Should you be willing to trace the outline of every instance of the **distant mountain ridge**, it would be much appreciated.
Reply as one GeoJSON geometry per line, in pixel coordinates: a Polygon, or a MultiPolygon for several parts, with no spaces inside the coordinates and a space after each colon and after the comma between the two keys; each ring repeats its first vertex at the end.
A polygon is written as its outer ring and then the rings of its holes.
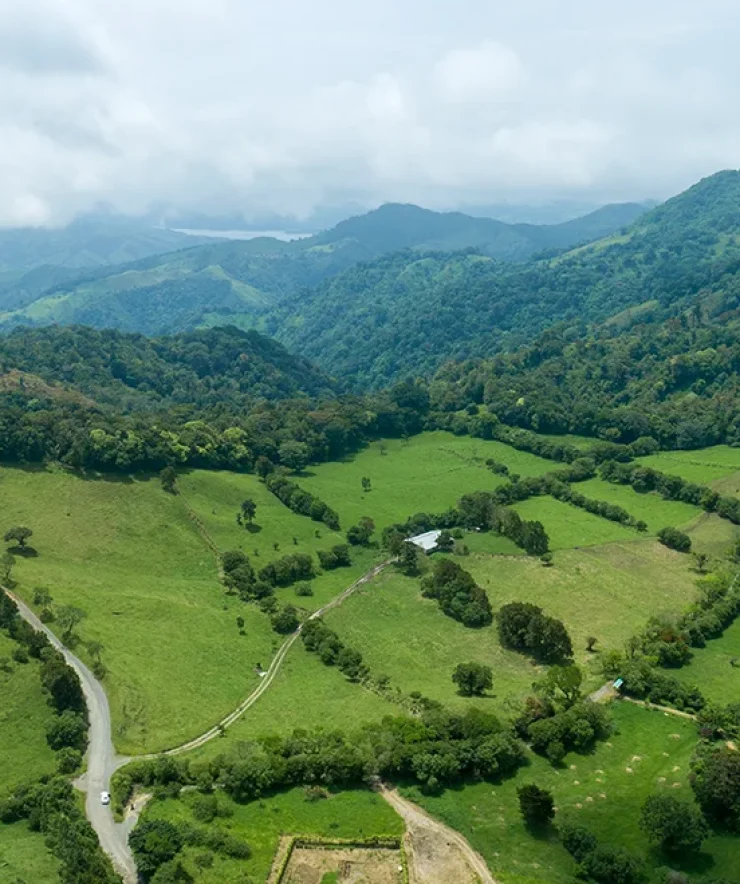
{"type": "Polygon", "coordinates": [[[388,204],[373,212],[347,220],[328,231],[303,240],[284,242],[265,237],[244,241],[214,241],[162,255],[150,255],[120,266],[90,268],[75,274],[67,268],[37,268],[0,286],[0,325],[64,323],[109,327],[152,334],[172,333],[197,327],[235,322],[246,327],[260,323],[265,312],[361,262],[373,260],[389,252],[407,248],[420,252],[472,250],[502,261],[524,261],[543,249],[560,249],[585,242],[620,229],[643,211],[637,204],[611,205],[580,219],[552,226],[516,225],[454,213],[438,213],[408,205],[388,204]]]}

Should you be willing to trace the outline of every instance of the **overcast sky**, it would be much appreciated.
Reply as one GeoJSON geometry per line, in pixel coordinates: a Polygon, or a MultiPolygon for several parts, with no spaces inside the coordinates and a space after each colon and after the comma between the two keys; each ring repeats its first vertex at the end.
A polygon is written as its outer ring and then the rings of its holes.
{"type": "Polygon", "coordinates": [[[623,0],[612,4],[581,0],[176,0],[0,0],[0,224],[59,224],[103,201],[132,214],[160,204],[213,213],[274,211],[304,215],[316,206],[348,202],[414,201],[432,207],[505,201],[534,202],[559,198],[606,200],[664,197],[721,168],[740,166],[740,53],[740,2],[733,0],[623,0]]]}

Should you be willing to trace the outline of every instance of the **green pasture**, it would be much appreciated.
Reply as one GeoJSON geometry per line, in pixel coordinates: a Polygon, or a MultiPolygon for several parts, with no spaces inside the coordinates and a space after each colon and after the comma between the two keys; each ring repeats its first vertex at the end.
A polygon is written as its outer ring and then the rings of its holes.
{"type": "Polygon", "coordinates": [[[56,884],[59,880],[57,861],[47,849],[42,834],[30,830],[28,824],[24,821],[6,825],[0,824],[0,884],[56,884]]]}
{"type": "Polygon", "coordinates": [[[686,480],[700,484],[713,484],[718,480],[724,479],[740,471],[740,448],[735,448],[725,445],[718,445],[702,449],[660,452],[654,455],[639,458],[637,462],[662,472],[680,476],[686,480]]]}
{"type": "Polygon", "coordinates": [[[721,705],[740,701],[740,619],[737,619],[719,638],[709,641],[704,648],[692,649],[693,657],[689,665],[675,671],[676,677],[688,684],[697,685],[710,703],[721,705]]]}
{"type": "Polygon", "coordinates": [[[656,493],[638,493],[631,486],[614,484],[596,478],[575,484],[575,489],[589,498],[605,501],[622,507],[637,520],[644,520],[648,526],[648,532],[653,535],[666,526],[676,527],[683,526],[703,513],[699,508],[679,501],[666,500],[656,493]]]}
{"type": "Polygon", "coordinates": [[[286,735],[298,728],[348,731],[358,727],[367,722],[377,721],[388,715],[402,714],[403,710],[398,706],[351,682],[335,667],[324,666],[316,655],[306,651],[299,638],[290,650],[272,685],[245,714],[227,729],[225,736],[214,739],[197,751],[197,757],[213,757],[241,742],[275,734],[286,735]]]}
{"type": "Polygon", "coordinates": [[[379,528],[401,521],[418,512],[440,512],[455,504],[464,493],[480,490],[491,490],[501,484],[502,477],[492,473],[484,464],[487,459],[492,458],[507,465],[510,471],[525,476],[541,475],[558,467],[554,462],[512,448],[502,443],[457,436],[443,431],[421,433],[405,441],[393,440],[372,444],[351,458],[343,461],[312,466],[305,477],[298,477],[299,484],[325,501],[339,513],[344,529],[366,514],[374,518],[379,528]],[[371,479],[371,492],[363,493],[362,478],[371,479]]]}
{"type": "Polygon", "coordinates": [[[23,665],[11,660],[11,654],[19,646],[0,631],[0,660],[5,663],[0,672],[0,759],[0,796],[22,783],[32,782],[44,775],[54,772],[56,768],[55,754],[49,747],[46,740],[46,728],[53,720],[54,714],[42,689],[38,662],[33,659],[23,665]]]}
{"type": "MultiPolygon", "coordinates": [[[[217,799],[232,815],[218,818],[207,827],[222,829],[247,842],[253,851],[249,860],[236,860],[214,855],[213,867],[201,870],[194,861],[196,856],[203,853],[203,848],[187,848],[181,855],[188,870],[198,884],[221,884],[226,881],[266,881],[281,836],[285,834],[313,835],[339,839],[364,838],[383,835],[400,836],[404,831],[403,821],[380,796],[368,790],[351,790],[334,793],[326,792],[326,797],[311,801],[303,788],[296,788],[241,805],[220,794],[217,799]]],[[[186,793],[179,799],[158,800],[151,803],[145,812],[144,819],[164,819],[202,826],[193,816],[191,804],[198,799],[194,793],[186,793]]]]}
{"type": "Polygon", "coordinates": [[[158,480],[83,479],[59,470],[0,469],[0,494],[4,502],[2,527],[25,523],[35,531],[31,543],[39,555],[17,559],[18,592],[29,602],[36,586],[47,586],[57,605],[73,604],[87,614],[76,630],[75,651],[90,662],[85,645],[92,641],[103,643],[102,660],[108,671],[104,682],[111,704],[115,744],[122,753],[159,750],[180,743],[213,726],[258,684],[254,663],[269,660],[280,638],[270,630],[268,619],[255,607],[226,596],[218,580],[215,559],[187,516],[182,500],[163,491],[158,480]],[[245,636],[240,635],[235,621],[239,614],[246,619],[245,636]]]}
{"type": "Polygon", "coordinates": [[[511,601],[523,601],[538,604],[550,615],[562,620],[571,634],[577,661],[582,664],[595,663],[597,655],[585,653],[586,639],[592,635],[598,638],[600,647],[619,647],[653,615],[679,612],[695,598],[697,574],[693,571],[691,558],[667,549],[656,541],[646,539],[638,542],[608,544],[555,551],[552,567],[545,567],[535,558],[525,556],[509,557],[474,554],[458,560],[487,592],[494,610],[511,601]]]}
{"type": "MultiPolygon", "coordinates": [[[[570,548],[580,548],[614,542],[627,542],[639,540],[640,536],[636,530],[608,520],[567,503],[559,501],[549,496],[528,499],[513,506],[523,519],[540,521],[544,526],[550,540],[550,550],[558,550],[570,548]]],[[[580,484],[575,487],[580,490],[580,484]]]]}
{"type": "MultiPolygon", "coordinates": [[[[696,741],[695,723],[625,703],[612,705],[617,732],[590,755],[567,755],[563,766],[556,768],[537,756],[532,756],[530,765],[499,785],[483,783],[446,790],[438,796],[423,795],[417,787],[404,789],[405,795],[467,837],[486,860],[492,873],[502,884],[571,884],[575,879],[575,864],[553,833],[534,838],[522,823],[515,788],[531,782],[553,791],[557,807],[556,822],[566,821],[587,827],[605,844],[623,847],[645,858],[654,875],[656,868],[668,864],[667,858],[652,850],[638,826],[640,808],[648,796],[659,791],[690,800],[689,763],[696,741]]],[[[685,871],[740,882],[740,837],[726,835],[709,838],[700,856],[692,862],[670,862],[685,871]]]]}
{"type": "MultiPolygon", "coordinates": [[[[444,614],[436,601],[421,597],[419,578],[408,578],[390,569],[325,617],[325,623],[334,629],[345,643],[360,650],[374,675],[390,675],[390,684],[406,694],[417,691],[450,707],[461,710],[471,705],[503,711],[508,700],[523,696],[543,669],[534,666],[525,656],[501,648],[494,625],[472,630],[444,614]],[[454,668],[461,662],[477,662],[492,666],[494,686],[490,697],[474,699],[459,697],[451,678],[454,668]]],[[[472,557],[457,560],[467,568],[472,557]]]]}

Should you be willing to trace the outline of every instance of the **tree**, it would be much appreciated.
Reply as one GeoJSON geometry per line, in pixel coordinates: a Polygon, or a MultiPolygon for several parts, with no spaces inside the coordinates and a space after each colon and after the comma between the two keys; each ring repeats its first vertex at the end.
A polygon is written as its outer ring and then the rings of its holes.
{"type": "Polygon", "coordinates": [[[256,514],[257,506],[255,502],[251,498],[247,498],[242,502],[240,510],[242,518],[251,524],[256,514]]]}
{"type": "Polygon", "coordinates": [[[359,520],[358,524],[349,528],[346,535],[349,543],[353,545],[368,545],[375,529],[375,525],[374,521],[371,517],[365,516],[359,520]]]}
{"type": "Polygon", "coordinates": [[[237,616],[236,619],[236,623],[239,630],[241,632],[244,630],[245,622],[244,618],[241,616],[237,616]]]}
{"type": "Polygon", "coordinates": [[[589,652],[594,652],[594,648],[598,641],[598,638],[594,636],[588,636],[586,640],[586,650],[589,652]]]}
{"type": "Polygon", "coordinates": [[[27,540],[29,540],[33,533],[32,529],[22,526],[17,526],[8,530],[4,536],[4,542],[9,543],[15,541],[20,547],[25,548],[27,540]]]}
{"type": "Polygon", "coordinates": [[[660,530],[657,535],[658,539],[663,545],[680,552],[687,553],[691,551],[691,539],[688,535],[676,528],[672,527],[667,527],[660,530]]]}
{"type": "Polygon", "coordinates": [[[708,827],[701,813],[688,802],[669,795],[657,794],[648,797],[641,810],[640,827],[650,838],[668,852],[699,851],[702,843],[709,833],[708,827]]]}
{"type": "Polygon", "coordinates": [[[47,742],[54,751],[69,747],[84,752],[87,740],[87,722],[82,714],[66,709],[47,726],[46,733],[47,742]]]}
{"type": "Polygon", "coordinates": [[[546,825],[551,822],[555,814],[554,799],[552,793],[533,784],[528,784],[517,789],[520,811],[525,823],[531,827],[538,827],[546,825]]]}
{"type": "Polygon", "coordinates": [[[622,848],[613,848],[606,846],[599,846],[586,854],[580,864],[580,869],[586,877],[590,877],[601,884],[641,884],[646,878],[643,862],[622,848]]]}
{"type": "Polygon", "coordinates": [[[70,638],[74,629],[86,616],[86,612],[76,606],[66,605],[58,608],[56,616],[57,623],[61,626],[63,638],[66,639],[70,638]]]}
{"type": "Polygon", "coordinates": [[[361,481],[363,492],[367,493],[371,491],[371,482],[370,478],[363,477],[361,481]]]}
{"type": "Polygon", "coordinates": [[[705,553],[701,553],[693,552],[693,556],[696,568],[700,573],[705,573],[708,560],[708,555],[705,553]]]}
{"type": "Polygon", "coordinates": [[[540,560],[544,567],[551,567],[553,564],[553,555],[551,552],[547,552],[540,556],[540,560]]]}
{"type": "Polygon", "coordinates": [[[288,634],[294,632],[298,627],[300,622],[298,618],[296,609],[292,606],[286,606],[272,616],[271,621],[273,630],[281,634],[288,634]]]}
{"type": "Polygon", "coordinates": [[[255,472],[263,482],[266,480],[267,476],[274,472],[275,466],[268,458],[262,455],[257,458],[255,465],[255,472]]]}
{"type": "Polygon", "coordinates": [[[419,560],[419,551],[415,544],[405,540],[401,545],[398,556],[398,568],[407,576],[416,576],[420,573],[419,560]]]}
{"type": "Polygon", "coordinates": [[[457,685],[459,693],[465,696],[481,696],[493,687],[492,670],[489,666],[471,662],[459,664],[453,672],[452,681],[457,685]]]}
{"type": "Polygon", "coordinates": [[[441,531],[437,539],[437,549],[442,552],[451,552],[454,548],[455,542],[449,530],[446,529],[441,531]]]}
{"type": "Polygon", "coordinates": [[[159,474],[162,487],[165,492],[172,494],[177,494],[177,489],[176,485],[177,479],[177,474],[175,470],[172,466],[166,466],[159,474]]]}
{"type": "Polygon", "coordinates": [[[33,592],[33,605],[46,608],[50,606],[54,601],[48,588],[44,587],[36,587],[33,592]]]}
{"type": "Polygon", "coordinates": [[[573,664],[565,666],[552,666],[548,671],[546,676],[535,684],[536,692],[551,702],[560,699],[565,707],[569,708],[581,699],[582,673],[579,667],[573,664]]]}
{"type": "Polygon", "coordinates": [[[92,641],[87,644],[88,653],[93,660],[98,663],[100,662],[100,658],[104,647],[102,643],[98,641],[92,641]]]}
{"type": "Polygon", "coordinates": [[[541,522],[537,521],[522,522],[521,545],[529,555],[536,556],[541,556],[547,553],[549,549],[549,538],[541,522]]]}
{"type": "Polygon", "coordinates": [[[168,821],[155,819],[142,822],[133,830],[129,838],[129,842],[136,858],[136,863],[138,871],[147,878],[155,874],[159,867],[175,857],[183,845],[182,835],[177,827],[168,821]]]}
{"type": "Polygon", "coordinates": [[[12,579],[12,572],[15,562],[15,560],[12,554],[6,551],[0,558],[0,580],[6,584],[10,584],[12,579]]]}
{"type": "Polygon", "coordinates": [[[724,746],[697,758],[693,766],[692,789],[702,810],[707,817],[735,832],[740,832],[740,753],[724,746]]]}
{"type": "Polygon", "coordinates": [[[300,472],[308,463],[308,446],[304,443],[292,440],[280,444],[278,455],[281,463],[296,472],[300,472]]]}

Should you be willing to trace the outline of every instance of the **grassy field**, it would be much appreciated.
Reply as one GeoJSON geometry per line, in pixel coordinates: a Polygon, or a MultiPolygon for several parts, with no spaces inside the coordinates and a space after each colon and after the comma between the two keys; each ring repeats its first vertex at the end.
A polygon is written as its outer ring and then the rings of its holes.
{"type": "Polygon", "coordinates": [[[81,639],[75,650],[86,658],[85,644],[93,640],[103,643],[102,661],[109,671],[104,683],[111,702],[116,747],[123,752],[162,749],[199,734],[231,710],[259,681],[252,667],[270,658],[278,640],[267,620],[255,607],[226,596],[218,581],[214,558],[188,518],[181,500],[163,492],[158,481],[82,480],[63,471],[0,469],[4,525],[26,524],[34,530],[32,543],[39,556],[19,559],[15,573],[21,595],[30,600],[35,586],[48,586],[57,605],[74,603],[88,615],[76,629],[81,639]],[[240,636],[235,621],[237,614],[246,619],[246,636],[240,636]]]}
{"type": "Polygon", "coordinates": [[[637,520],[642,520],[647,523],[649,534],[655,534],[666,526],[678,527],[683,526],[700,515],[702,511],[697,507],[678,501],[665,500],[658,493],[637,493],[631,486],[613,484],[600,479],[592,479],[575,485],[576,490],[588,497],[612,503],[622,507],[637,520]]]}
{"type": "MultiPolygon", "coordinates": [[[[360,650],[374,675],[388,674],[392,684],[406,694],[416,690],[453,708],[463,709],[472,704],[488,710],[493,707],[501,711],[506,708],[506,701],[525,694],[540,670],[519,654],[502,649],[494,626],[471,630],[443,614],[436,601],[421,598],[419,578],[408,578],[390,569],[325,618],[326,623],[337,632],[345,643],[360,650]],[[494,673],[494,688],[491,697],[480,699],[458,697],[450,676],[459,662],[479,662],[492,666],[494,673]]],[[[464,567],[473,558],[460,560],[464,567]]]]}
{"type": "MultiPolygon", "coordinates": [[[[24,665],[9,661],[10,672],[0,670],[0,769],[0,797],[21,783],[31,782],[56,769],[55,755],[46,742],[46,727],[53,720],[54,715],[41,686],[38,661],[32,660],[24,665]]],[[[0,632],[0,659],[8,660],[18,645],[0,632]]]]}
{"type": "Polygon", "coordinates": [[[689,481],[701,484],[711,484],[740,471],[740,449],[724,445],[719,445],[697,450],[663,452],[638,459],[641,464],[666,473],[680,476],[689,481]]]}
{"type": "MultiPolygon", "coordinates": [[[[193,861],[194,856],[204,850],[188,848],[183,855],[184,862],[197,884],[219,884],[223,882],[262,881],[266,880],[281,834],[315,835],[336,838],[371,837],[375,835],[401,835],[404,830],[403,822],[382,798],[367,790],[343,791],[317,801],[308,801],[303,789],[297,788],[243,805],[236,804],[223,795],[218,798],[234,815],[219,818],[209,827],[217,826],[248,842],[252,849],[250,860],[234,860],[216,856],[212,868],[201,871],[193,861]]],[[[191,808],[195,795],[186,793],[180,800],[155,801],[145,811],[145,819],[165,819],[199,825],[193,816],[191,808]]]]}
{"type": "Polygon", "coordinates": [[[501,477],[490,472],[485,465],[486,459],[491,458],[506,464],[511,472],[526,476],[540,475],[557,468],[557,464],[497,442],[456,436],[437,430],[413,437],[406,442],[394,440],[374,444],[344,462],[322,464],[311,468],[310,475],[298,479],[300,485],[324,500],[339,512],[343,527],[349,527],[365,515],[373,517],[379,527],[401,521],[418,512],[440,512],[455,504],[464,493],[479,490],[490,490],[501,484],[501,477]],[[371,480],[371,492],[363,493],[361,481],[364,476],[371,480]]]}
{"type": "Polygon", "coordinates": [[[530,557],[499,557],[475,554],[459,561],[487,591],[494,609],[515,600],[537,603],[549,614],[563,620],[572,637],[577,661],[584,663],[593,657],[584,651],[587,635],[597,636],[602,647],[619,647],[653,615],[666,612],[678,612],[695,598],[697,574],[691,569],[692,559],[663,547],[657,541],[644,540],[630,543],[616,543],[557,551],[554,556],[554,566],[546,568],[530,557]]]}
{"type": "Polygon", "coordinates": [[[196,753],[198,757],[210,758],[230,748],[236,743],[274,734],[286,735],[296,728],[334,730],[346,730],[361,726],[365,722],[381,720],[385,715],[401,714],[400,707],[347,680],[338,669],[323,665],[317,656],[306,651],[299,639],[292,647],[272,686],[243,716],[226,731],[226,736],[212,740],[196,753]]]}
{"type": "Polygon", "coordinates": [[[25,881],[29,884],[55,884],[59,881],[58,870],[58,863],[46,848],[43,835],[31,831],[26,822],[20,822],[10,825],[0,824],[0,884],[20,884],[25,881]]]}
{"type": "MultiPolygon", "coordinates": [[[[533,838],[523,825],[518,809],[516,786],[533,782],[553,791],[558,809],[556,821],[570,821],[588,827],[602,842],[626,848],[648,858],[653,869],[667,862],[658,852],[652,852],[638,825],[640,806],[651,793],[669,790],[671,795],[691,799],[691,790],[688,784],[689,762],[697,738],[694,723],[626,704],[619,704],[613,709],[618,732],[589,755],[568,755],[563,768],[555,768],[537,756],[513,778],[497,786],[484,783],[448,790],[439,796],[424,796],[417,788],[405,789],[404,794],[465,835],[486,860],[494,876],[505,884],[572,884],[576,865],[554,837],[533,838]]],[[[740,851],[740,836],[709,838],[695,868],[685,868],[740,883],[740,869],[736,861],[740,851]]]]}
{"type": "Polygon", "coordinates": [[[523,519],[541,521],[549,537],[551,550],[591,546],[614,542],[627,542],[639,540],[640,536],[635,530],[592,514],[582,509],[549,497],[536,497],[513,505],[523,519]]]}
{"type": "Polygon", "coordinates": [[[734,622],[720,638],[708,642],[705,648],[693,648],[693,658],[689,666],[675,671],[676,677],[685,682],[698,686],[710,702],[722,705],[732,702],[737,702],[740,697],[740,666],[732,666],[730,662],[734,659],[740,662],[740,619],[734,622]]]}

